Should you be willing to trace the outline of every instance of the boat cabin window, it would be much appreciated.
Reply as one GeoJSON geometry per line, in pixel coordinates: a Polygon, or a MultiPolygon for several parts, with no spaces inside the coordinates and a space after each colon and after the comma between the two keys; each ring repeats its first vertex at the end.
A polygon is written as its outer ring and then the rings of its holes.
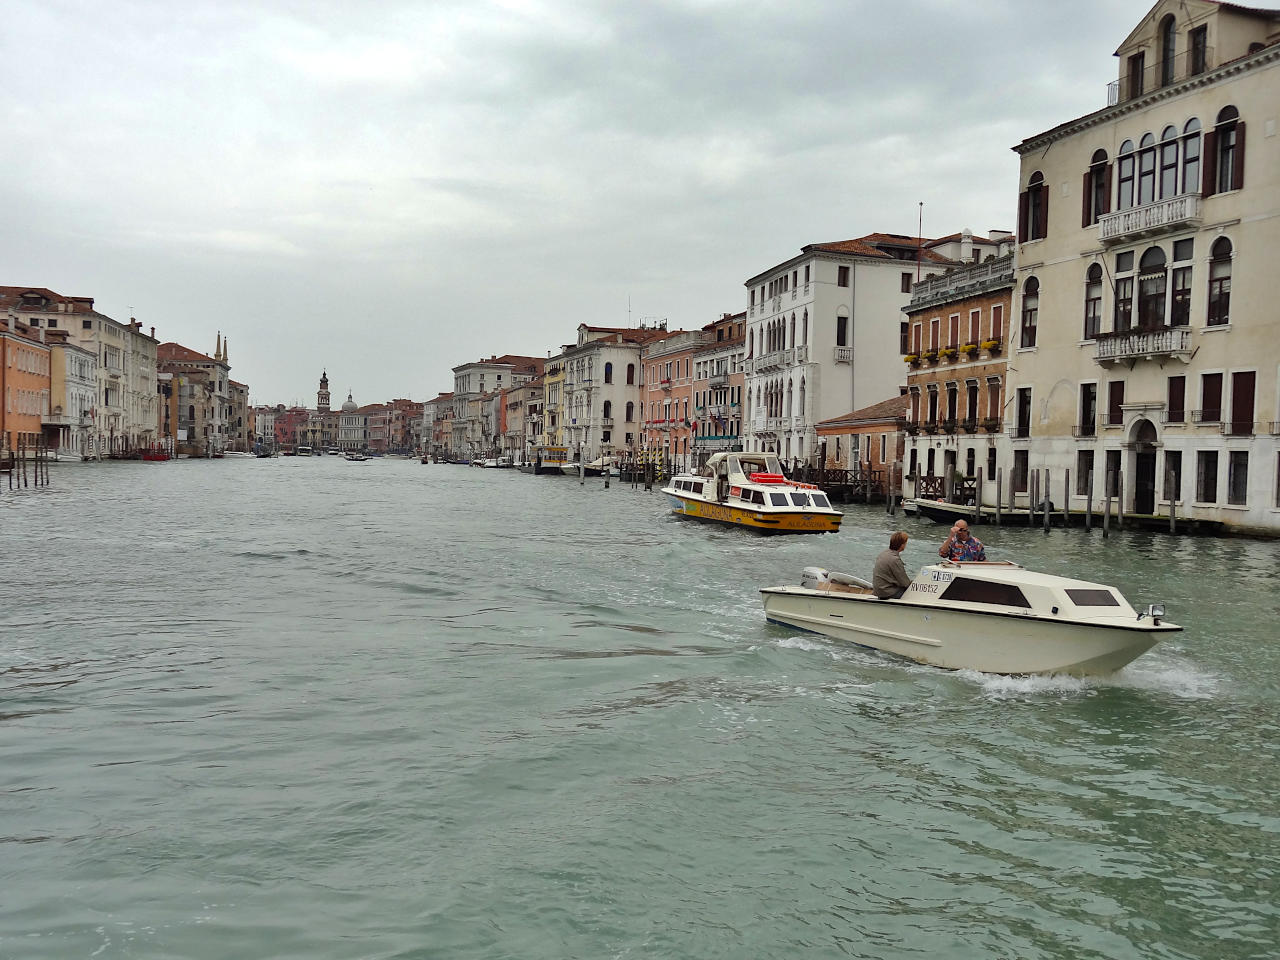
{"type": "Polygon", "coordinates": [[[763,472],[776,475],[782,474],[782,469],[779,461],[776,456],[770,455],[765,458],[765,463],[763,472]]]}
{"type": "Polygon", "coordinates": [[[742,467],[738,457],[729,457],[727,461],[727,470],[730,475],[742,473],[742,467]]]}
{"type": "Polygon", "coordinates": [[[793,503],[797,506],[807,506],[811,503],[807,494],[800,492],[793,492],[791,496],[793,503]]]}
{"type": "Polygon", "coordinates": [[[1014,585],[960,577],[956,577],[940,596],[941,600],[961,601],[1002,606],[1031,607],[1020,589],[1014,585]]]}
{"type": "Polygon", "coordinates": [[[788,499],[785,493],[769,493],[770,503],[774,506],[788,506],[788,499]]]}
{"type": "Polygon", "coordinates": [[[1066,589],[1066,594],[1076,606],[1120,606],[1119,602],[1111,591],[1098,589],[1066,589]]]}
{"type": "Polygon", "coordinates": [[[814,493],[812,497],[814,505],[823,508],[830,509],[830,503],[828,499],[824,494],[818,493],[814,493]]]}

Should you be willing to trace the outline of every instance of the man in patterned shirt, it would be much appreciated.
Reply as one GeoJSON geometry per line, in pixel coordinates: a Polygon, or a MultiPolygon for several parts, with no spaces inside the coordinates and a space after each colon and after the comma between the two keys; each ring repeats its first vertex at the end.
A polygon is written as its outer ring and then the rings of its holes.
{"type": "Polygon", "coordinates": [[[951,529],[950,535],[938,551],[940,556],[953,561],[986,561],[985,550],[982,542],[970,534],[967,521],[960,519],[951,529]]]}

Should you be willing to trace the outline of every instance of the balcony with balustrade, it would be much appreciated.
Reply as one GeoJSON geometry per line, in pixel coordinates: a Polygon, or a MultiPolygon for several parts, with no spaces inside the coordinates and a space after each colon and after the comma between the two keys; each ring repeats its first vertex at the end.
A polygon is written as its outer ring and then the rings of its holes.
{"type": "Polygon", "coordinates": [[[1156,90],[1176,85],[1203,75],[1214,67],[1214,48],[1208,45],[1193,46],[1183,53],[1163,62],[1157,62],[1141,70],[1132,70],[1123,77],[1107,85],[1107,106],[1115,106],[1156,90]]]}
{"type": "Polygon", "coordinates": [[[1188,193],[1182,195],[1163,199],[1102,215],[1098,220],[1099,238],[1103,244],[1111,245],[1129,242],[1166,233],[1175,230],[1199,225],[1202,220],[1201,196],[1197,193],[1188,193]]]}
{"type": "Polygon", "coordinates": [[[1161,361],[1172,358],[1188,364],[1193,353],[1191,328],[1180,327],[1162,327],[1150,330],[1130,330],[1099,334],[1095,342],[1095,361],[1104,366],[1122,362],[1142,360],[1156,360],[1161,361]]]}

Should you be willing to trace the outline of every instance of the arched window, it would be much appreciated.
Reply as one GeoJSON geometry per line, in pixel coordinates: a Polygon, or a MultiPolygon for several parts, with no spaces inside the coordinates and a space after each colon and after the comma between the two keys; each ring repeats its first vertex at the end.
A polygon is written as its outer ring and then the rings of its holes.
{"type": "Polygon", "coordinates": [[[1233,106],[1226,106],[1219,112],[1214,129],[1206,137],[1206,149],[1205,196],[1243,188],[1244,183],[1244,142],[1245,124],[1239,120],[1238,110],[1233,106]]]}
{"type": "Polygon", "coordinates": [[[1117,160],[1118,176],[1117,209],[1128,209],[1132,207],[1134,198],[1135,166],[1136,162],[1133,142],[1127,139],[1121,146],[1117,160]]]}
{"type": "Polygon", "coordinates": [[[606,421],[612,418],[612,412],[611,401],[607,400],[603,402],[603,417],[606,421]]]}
{"type": "Polygon", "coordinates": [[[1141,206],[1153,202],[1155,198],[1156,174],[1157,158],[1154,135],[1147,133],[1140,139],[1138,157],[1138,174],[1137,205],[1141,206]]]}
{"type": "Polygon", "coordinates": [[[1088,269],[1086,277],[1083,338],[1087,340],[1095,339],[1100,332],[1102,304],[1103,278],[1103,272],[1100,264],[1094,263],[1088,269]]]}
{"type": "Polygon", "coordinates": [[[1169,14],[1161,21],[1160,30],[1161,54],[1161,86],[1173,84],[1175,75],[1176,29],[1176,21],[1173,15],[1169,14]]]}
{"type": "Polygon", "coordinates": [[[625,406],[625,419],[628,423],[633,421],[634,417],[634,402],[628,401],[625,406]]]}
{"type": "Polygon", "coordinates": [[[787,385],[785,401],[786,401],[785,416],[789,417],[793,416],[793,382],[789,380],[787,385]]]}
{"type": "Polygon", "coordinates": [[[809,341],[808,332],[808,322],[809,320],[807,310],[806,308],[803,312],[802,321],[802,342],[807,345],[809,341]]]}
{"type": "Polygon", "coordinates": [[[849,346],[848,330],[849,320],[848,316],[843,314],[836,317],[836,346],[849,346]]]}
{"type": "Polygon", "coordinates": [[[1037,333],[1039,290],[1039,283],[1037,278],[1031,276],[1024,285],[1023,296],[1021,334],[1021,347],[1036,347],[1037,333]]]}
{"type": "Polygon", "coordinates": [[[792,313],[790,319],[790,338],[792,347],[796,347],[796,318],[794,313],[792,313]]]}
{"type": "Polygon", "coordinates": [[[1099,149],[1094,152],[1089,168],[1084,177],[1082,226],[1087,227],[1098,222],[1101,216],[1109,212],[1110,186],[1110,168],[1106,151],[1099,149]]]}
{"type": "Polygon", "coordinates": [[[1230,300],[1232,245],[1227,237],[1219,237],[1212,245],[1209,278],[1209,298],[1207,320],[1207,325],[1223,325],[1229,323],[1230,315],[1230,300]]]}
{"type": "Polygon", "coordinates": [[[195,405],[189,405],[188,412],[188,420],[194,424],[195,418],[195,405]]]}
{"type": "Polygon", "coordinates": [[[805,403],[806,393],[806,387],[805,380],[802,376],[799,387],[797,415],[804,416],[806,409],[805,403]]]}
{"type": "Polygon", "coordinates": [[[1036,171],[1029,177],[1027,189],[1020,195],[1019,222],[1019,241],[1023,242],[1045,238],[1047,234],[1048,199],[1048,188],[1041,171],[1036,171]]]}
{"type": "Polygon", "coordinates": [[[1201,189],[1201,171],[1200,167],[1201,145],[1201,127],[1198,119],[1193,118],[1184,125],[1182,141],[1182,193],[1195,193],[1201,189]]]}
{"type": "Polygon", "coordinates": [[[606,362],[604,366],[604,382],[607,384],[613,384],[612,363],[610,362],[606,362]]]}
{"type": "Polygon", "coordinates": [[[630,385],[634,385],[635,381],[635,365],[630,362],[627,366],[626,384],[630,385]]]}
{"type": "Polygon", "coordinates": [[[1163,132],[1159,152],[1159,195],[1162,200],[1178,195],[1178,130],[1172,126],[1167,126],[1163,132]]]}
{"type": "Polygon", "coordinates": [[[1139,308],[1138,324],[1140,330],[1148,330],[1157,329],[1165,325],[1165,310],[1167,279],[1166,258],[1162,249],[1158,247],[1150,247],[1143,255],[1139,264],[1139,308]]]}

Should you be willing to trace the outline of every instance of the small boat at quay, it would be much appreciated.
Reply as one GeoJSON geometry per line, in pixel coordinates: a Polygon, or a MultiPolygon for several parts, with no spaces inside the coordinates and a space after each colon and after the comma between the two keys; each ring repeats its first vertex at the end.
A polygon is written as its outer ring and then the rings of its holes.
{"type": "Polygon", "coordinates": [[[783,473],[777,456],[772,453],[714,453],[701,472],[675,475],[662,491],[669,498],[673,513],[689,519],[744,527],[766,533],[822,533],[838,531],[843,515],[833,508],[827,495],[815,485],[790,481],[783,473]]]}
{"type": "Polygon", "coordinates": [[[346,461],[359,462],[367,461],[369,457],[363,454],[356,452],[348,452],[345,456],[346,461]]]}
{"type": "Polygon", "coordinates": [[[1164,605],[1151,604],[1140,613],[1112,586],[1031,571],[1011,562],[942,562],[922,566],[901,599],[878,599],[865,579],[813,567],[805,568],[801,584],[761,589],[766,618],[771,622],[875,649],[941,668],[1013,675],[1054,674],[1085,676],[1112,673],[1152,648],[1163,636],[1183,630],[1178,624],[1164,622],[1164,605]]]}

